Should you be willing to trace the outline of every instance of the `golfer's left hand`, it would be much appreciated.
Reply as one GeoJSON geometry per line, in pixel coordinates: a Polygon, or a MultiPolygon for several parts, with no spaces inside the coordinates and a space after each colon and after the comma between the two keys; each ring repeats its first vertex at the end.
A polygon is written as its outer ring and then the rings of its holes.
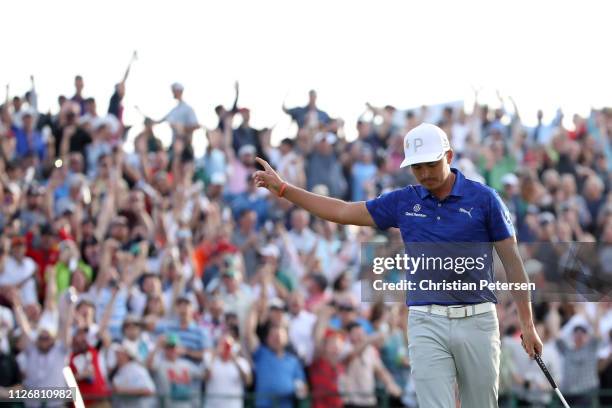
{"type": "Polygon", "coordinates": [[[263,171],[256,171],[253,176],[257,187],[262,187],[266,188],[277,195],[281,187],[284,182],[278,174],[274,170],[269,163],[262,159],[258,157],[255,159],[257,163],[261,165],[264,169],[263,171]]]}
{"type": "Polygon", "coordinates": [[[536,354],[541,355],[542,354],[543,344],[533,325],[526,330],[522,330],[522,341],[521,343],[524,349],[531,359],[534,359],[536,354]]]}

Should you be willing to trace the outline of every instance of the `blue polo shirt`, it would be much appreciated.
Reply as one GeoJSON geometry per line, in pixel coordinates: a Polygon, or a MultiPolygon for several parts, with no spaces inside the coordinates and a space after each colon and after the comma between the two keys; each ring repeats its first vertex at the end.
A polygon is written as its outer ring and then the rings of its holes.
{"type": "Polygon", "coordinates": [[[259,395],[255,402],[255,406],[259,408],[275,407],[284,408],[289,408],[293,406],[293,398],[295,391],[295,381],[300,380],[305,382],[305,374],[302,366],[298,358],[291,353],[285,352],[280,357],[264,344],[257,348],[253,354],[255,377],[255,391],[259,395]]]}
{"type": "Polygon", "coordinates": [[[406,253],[410,256],[445,257],[485,257],[485,267],[480,269],[475,268],[460,273],[450,270],[417,270],[412,273],[407,273],[406,278],[409,282],[415,282],[417,289],[409,292],[407,298],[407,305],[440,304],[468,304],[497,301],[495,294],[487,288],[473,291],[419,290],[421,280],[425,279],[434,282],[443,282],[460,281],[465,283],[483,280],[493,281],[492,255],[493,243],[515,235],[509,211],[495,190],[480,183],[466,179],[464,175],[456,169],[451,168],[456,178],[450,194],[443,200],[439,200],[421,185],[411,185],[382,195],[366,202],[367,209],[378,227],[383,230],[392,227],[399,228],[406,248],[406,253]]]}

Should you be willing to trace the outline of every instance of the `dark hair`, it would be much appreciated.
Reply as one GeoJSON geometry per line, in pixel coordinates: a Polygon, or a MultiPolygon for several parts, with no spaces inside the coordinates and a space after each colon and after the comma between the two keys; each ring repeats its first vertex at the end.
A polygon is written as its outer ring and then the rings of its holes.
{"type": "Polygon", "coordinates": [[[383,302],[379,301],[374,304],[371,309],[370,319],[370,322],[375,322],[381,319],[384,315],[385,308],[385,304],[383,302]]]}
{"type": "Polygon", "coordinates": [[[141,287],[142,289],[142,285],[146,279],[151,278],[153,278],[160,279],[159,275],[156,274],[151,272],[146,272],[141,276],[140,281],[141,287]]]}
{"type": "Polygon", "coordinates": [[[285,138],[281,140],[281,144],[284,144],[290,146],[292,149],[295,145],[295,140],[290,138],[285,138]]]}
{"type": "Polygon", "coordinates": [[[52,225],[48,223],[44,223],[40,228],[40,234],[41,236],[48,235],[54,235],[54,233],[52,225]]]}
{"type": "Polygon", "coordinates": [[[343,280],[347,277],[347,273],[345,272],[343,272],[339,274],[334,281],[332,286],[334,291],[340,291],[342,290],[341,285],[343,280]]]}
{"type": "Polygon", "coordinates": [[[323,291],[327,288],[328,284],[327,278],[324,275],[317,273],[310,275],[310,277],[320,289],[322,291],[323,291]]]}
{"type": "Polygon", "coordinates": [[[350,333],[352,330],[358,327],[362,327],[361,326],[358,322],[354,321],[350,321],[352,322],[348,322],[345,326],[345,330],[350,333]]]}
{"type": "Polygon", "coordinates": [[[228,325],[227,330],[228,328],[228,333],[235,339],[239,339],[240,337],[240,333],[239,326],[234,324],[230,324],[232,325],[228,325]]]}

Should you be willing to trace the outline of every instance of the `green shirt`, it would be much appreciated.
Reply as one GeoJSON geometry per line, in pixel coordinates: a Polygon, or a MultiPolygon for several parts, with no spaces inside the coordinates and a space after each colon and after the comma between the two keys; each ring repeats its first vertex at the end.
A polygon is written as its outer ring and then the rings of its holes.
{"type": "MultiPolygon", "coordinates": [[[[56,270],[56,279],[57,293],[60,294],[69,288],[71,276],[72,274],[69,268],[66,264],[62,262],[58,262],[55,266],[56,270]]],[[[93,271],[91,267],[83,261],[79,259],[78,263],[78,267],[83,273],[89,284],[93,278],[93,271]]]]}

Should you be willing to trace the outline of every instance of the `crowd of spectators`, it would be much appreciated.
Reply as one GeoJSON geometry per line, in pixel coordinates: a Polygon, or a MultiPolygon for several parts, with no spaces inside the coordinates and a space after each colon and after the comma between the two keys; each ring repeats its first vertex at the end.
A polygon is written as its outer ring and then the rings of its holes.
{"type": "MultiPolygon", "coordinates": [[[[0,394],[5,396],[10,388],[64,387],[63,366],[71,367],[87,406],[148,407],[160,405],[176,407],[242,407],[246,393],[256,393],[249,403],[259,407],[287,407],[308,396],[312,407],[377,406],[383,389],[394,406],[417,407],[411,380],[407,338],[407,309],[403,304],[365,303],[360,300],[360,243],[399,241],[398,231],[381,232],[365,227],[346,227],[317,219],[283,199],[256,188],[252,180],[256,155],[267,159],[286,181],[322,194],[349,200],[365,200],[415,181],[409,171],[398,169],[403,157],[403,134],[429,118],[427,107],[404,111],[392,106],[377,107],[367,104],[368,114],[357,119],[357,139],[348,142],[344,133],[345,122],[321,109],[314,89],[304,107],[281,107],[296,122],[298,131],[273,146],[270,130],[250,126],[251,109],[239,106],[238,89],[233,107],[215,106],[219,126],[206,130],[206,151],[200,158],[193,153],[193,132],[201,127],[193,108],[183,99],[184,85],[171,84],[176,106],[161,120],[146,119],[128,154],[122,111],[129,69],[111,97],[106,115],[99,112],[97,99],[87,96],[84,78],[76,75],[74,96],[59,96],[57,111],[46,114],[38,110],[35,83],[25,95],[8,95],[0,110],[0,318],[0,394]],[[172,142],[166,147],[156,135],[156,125],[163,121],[172,127],[172,142]]],[[[445,130],[456,153],[453,168],[498,190],[510,209],[520,243],[580,241],[598,244],[598,263],[612,274],[612,109],[593,110],[588,117],[573,116],[573,129],[564,129],[561,111],[551,123],[543,123],[541,111],[534,129],[524,126],[513,100],[500,97],[500,106],[493,109],[479,103],[477,93],[474,107],[446,107],[436,123],[445,130]]],[[[578,404],[600,389],[612,389],[612,308],[604,296],[597,302],[539,301],[534,306],[539,333],[545,344],[543,357],[567,398],[578,404]]],[[[554,398],[546,379],[521,348],[516,313],[511,301],[502,296],[498,306],[502,344],[500,400],[518,399],[523,406],[546,406],[554,398]]],[[[546,262],[536,258],[525,262],[531,277],[546,272],[546,262]]]]}

